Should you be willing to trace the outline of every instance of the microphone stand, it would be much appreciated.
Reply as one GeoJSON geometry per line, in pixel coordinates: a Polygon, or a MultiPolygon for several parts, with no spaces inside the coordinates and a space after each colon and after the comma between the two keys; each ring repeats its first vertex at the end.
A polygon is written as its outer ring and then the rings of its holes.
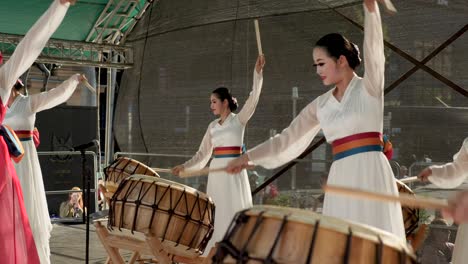
{"type": "Polygon", "coordinates": [[[83,195],[84,197],[85,205],[84,203],[83,221],[85,222],[86,228],[85,257],[85,263],[88,264],[89,262],[89,238],[90,226],[89,219],[90,199],[90,193],[91,173],[86,168],[86,164],[85,149],[80,149],[81,156],[82,170],[82,174],[83,186],[85,187],[85,191],[83,195]]]}
{"type": "Polygon", "coordinates": [[[86,226],[86,233],[85,256],[85,263],[88,264],[89,262],[89,235],[90,229],[89,225],[90,225],[89,221],[90,219],[89,215],[91,191],[90,192],[91,178],[91,174],[89,170],[87,170],[85,152],[86,149],[93,146],[98,148],[98,141],[93,139],[93,144],[89,143],[74,148],[72,149],[76,151],[80,151],[81,155],[82,173],[82,183],[85,190],[83,193],[84,201],[83,216],[83,220],[86,226]]]}

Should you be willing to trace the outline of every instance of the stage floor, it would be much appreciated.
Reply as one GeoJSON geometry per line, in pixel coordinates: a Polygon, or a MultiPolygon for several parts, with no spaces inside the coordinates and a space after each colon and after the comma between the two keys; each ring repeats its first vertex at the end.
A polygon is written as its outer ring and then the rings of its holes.
{"type": "MultiPolygon", "coordinates": [[[[85,255],[86,227],[84,224],[74,224],[70,225],[66,224],[53,224],[53,229],[50,241],[51,253],[51,264],[81,264],[85,263],[86,253],[85,255]]],[[[90,225],[90,235],[89,258],[89,263],[98,264],[102,264],[106,262],[107,255],[95,231],[94,225],[90,225]]],[[[130,253],[124,254],[125,257],[129,257],[130,253]]]]}

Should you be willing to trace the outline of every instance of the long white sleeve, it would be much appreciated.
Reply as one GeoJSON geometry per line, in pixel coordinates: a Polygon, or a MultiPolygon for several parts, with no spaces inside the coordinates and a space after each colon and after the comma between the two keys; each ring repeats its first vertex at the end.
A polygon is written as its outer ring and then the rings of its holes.
{"type": "Polygon", "coordinates": [[[248,121],[251,117],[255,111],[256,107],[258,103],[261,92],[263,81],[263,70],[259,75],[255,69],[254,68],[253,81],[252,90],[249,96],[241,110],[238,114],[237,116],[241,124],[246,125],[248,121]]]}
{"type": "Polygon", "coordinates": [[[59,0],[55,0],[49,8],[34,25],[28,32],[16,48],[13,54],[10,58],[0,69],[0,97],[4,105],[6,104],[10,95],[11,88],[23,72],[24,72],[29,68],[39,55],[49,39],[61,23],[70,4],[61,4],[59,0]]]}
{"type": "Polygon", "coordinates": [[[429,178],[429,181],[438,186],[444,188],[454,188],[462,184],[464,180],[468,177],[468,137],[464,141],[462,146],[458,153],[454,155],[454,159],[453,162],[444,165],[438,166],[431,166],[432,174],[429,178]]]}
{"type": "Polygon", "coordinates": [[[268,168],[276,168],[299,156],[310,144],[320,129],[320,125],[317,116],[317,99],[316,99],[304,108],[297,117],[293,120],[291,124],[279,134],[252,149],[247,152],[249,158],[255,165],[259,165],[268,168]]]}
{"type": "Polygon", "coordinates": [[[365,21],[364,24],[364,36],[363,51],[365,72],[363,78],[365,88],[372,96],[377,97],[383,96],[385,72],[385,62],[384,47],[382,27],[380,12],[376,1],[375,3],[375,11],[370,13],[364,4],[365,21]]]}
{"type": "Polygon", "coordinates": [[[211,123],[208,127],[206,132],[200,145],[199,149],[195,155],[189,160],[183,164],[185,170],[199,170],[203,168],[207,164],[211,157],[213,149],[211,141],[211,137],[210,130],[213,123],[211,123]]]}
{"type": "Polygon", "coordinates": [[[38,112],[55,107],[56,106],[67,101],[71,96],[79,83],[79,74],[75,74],[57,87],[46,92],[43,92],[39,94],[31,95],[30,102],[31,112],[35,113],[38,112]]]}

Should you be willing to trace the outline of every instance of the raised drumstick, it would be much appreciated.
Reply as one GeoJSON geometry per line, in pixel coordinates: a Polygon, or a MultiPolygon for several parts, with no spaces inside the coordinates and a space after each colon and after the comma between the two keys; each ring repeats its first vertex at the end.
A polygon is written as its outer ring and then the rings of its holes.
{"type": "Polygon", "coordinates": [[[388,202],[398,202],[404,205],[412,207],[432,209],[449,209],[449,206],[447,200],[431,198],[418,198],[411,195],[402,193],[397,196],[372,192],[351,188],[329,185],[322,187],[326,193],[331,193],[343,195],[350,196],[358,198],[388,202]]]}
{"type": "Polygon", "coordinates": [[[388,12],[392,14],[395,14],[397,11],[395,7],[391,1],[392,0],[383,0],[382,2],[387,11],[388,12]]]}
{"type": "Polygon", "coordinates": [[[89,90],[93,93],[95,94],[96,93],[96,89],[92,86],[89,83],[86,77],[82,74],[81,77],[82,75],[82,79],[81,83],[85,85],[88,89],[89,90]]]}
{"type": "Polygon", "coordinates": [[[257,46],[259,54],[259,55],[263,55],[262,47],[261,42],[259,26],[258,20],[256,18],[254,21],[256,36],[257,46]]]}

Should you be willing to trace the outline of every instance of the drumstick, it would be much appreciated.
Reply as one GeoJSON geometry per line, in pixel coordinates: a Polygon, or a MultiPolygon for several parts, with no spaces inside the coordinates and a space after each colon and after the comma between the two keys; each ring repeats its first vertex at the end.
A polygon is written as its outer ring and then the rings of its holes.
{"type": "Polygon", "coordinates": [[[263,55],[262,47],[261,42],[259,26],[258,20],[256,18],[254,21],[256,36],[257,45],[258,49],[259,55],[263,55]]]}
{"type": "Polygon", "coordinates": [[[96,89],[92,86],[90,85],[88,81],[84,76],[85,75],[82,75],[83,77],[82,81],[80,82],[85,85],[88,89],[89,90],[93,93],[96,93],[96,89]]]}
{"type": "Polygon", "coordinates": [[[414,182],[419,181],[418,177],[416,176],[412,176],[414,177],[409,177],[401,179],[399,180],[403,183],[405,183],[405,184],[414,182]]]}
{"type": "MultiPolygon", "coordinates": [[[[227,170],[227,167],[211,169],[209,167],[205,167],[204,169],[193,171],[180,171],[179,174],[180,177],[189,177],[206,175],[210,173],[217,172],[222,172],[227,170]]],[[[251,170],[256,166],[250,165],[245,168],[246,169],[251,170]]]]}
{"type": "Polygon", "coordinates": [[[157,172],[172,173],[172,169],[158,168],[150,168],[153,170],[157,172]]]}
{"type": "Polygon", "coordinates": [[[398,202],[404,205],[412,207],[424,208],[431,209],[449,209],[449,206],[447,200],[431,198],[418,198],[408,194],[399,194],[399,196],[395,196],[386,194],[383,194],[356,189],[336,186],[329,185],[325,185],[323,188],[326,193],[332,193],[350,196],[361,198],[381,201],[392,202],[398,202]]]}

